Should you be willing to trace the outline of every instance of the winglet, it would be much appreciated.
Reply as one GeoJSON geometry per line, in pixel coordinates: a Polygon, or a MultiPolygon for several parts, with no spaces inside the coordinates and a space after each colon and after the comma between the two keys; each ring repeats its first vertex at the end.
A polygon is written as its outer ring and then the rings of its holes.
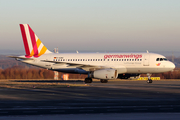
{"type": "Polygon", "coordinates": [[[21,34],[22,32],[22,37],[23,41],[26,54],[25,56],[28,58],[33,57],[31,56],[38,57],[46,53],[51,53],[43,44],[40,40],[36,35],[33,30],[32,30],[28,24],[20,24],[21,34]]]}

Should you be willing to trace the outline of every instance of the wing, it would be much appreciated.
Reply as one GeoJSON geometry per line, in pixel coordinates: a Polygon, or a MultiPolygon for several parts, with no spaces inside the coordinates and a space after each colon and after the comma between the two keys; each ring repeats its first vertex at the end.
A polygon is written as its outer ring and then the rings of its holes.
{"type": "Polygon", "coordinates": [[[107,67],[103,66],[93,65],[86,64],[82,64],[72,63],[66,62],[56,61],[42,60],[40,61],[45,62],[56,63],[53,65],[62,65],[60,64],[64,65],[63,64],[69,65],[66,67],[74,67],[81,68],[87,71],[93,71],[99,69],[103,69],[107,67]]]}

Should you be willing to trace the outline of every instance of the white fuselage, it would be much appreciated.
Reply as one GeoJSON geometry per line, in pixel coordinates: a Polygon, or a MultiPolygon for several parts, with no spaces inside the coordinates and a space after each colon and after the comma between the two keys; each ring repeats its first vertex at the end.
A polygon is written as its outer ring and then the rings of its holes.
{"type": "Polygon", "coordinates": [[[63,72],[76,73],[80,73],[85,74],[91,71],[94,71],[98,69],[112,68],[117,70],[118,74],[131,73],[158,73],[170,71],[174,69],[175,65],[171,62],[167,60],[164,56],[158,54],[152,53],[61,53],[63,54],[55,53],[48,53],[50,54],[45,54],[37,58],[32,58],[35,60],[20,60],[23,62],[37,66],[57,71],[63,72]]]}

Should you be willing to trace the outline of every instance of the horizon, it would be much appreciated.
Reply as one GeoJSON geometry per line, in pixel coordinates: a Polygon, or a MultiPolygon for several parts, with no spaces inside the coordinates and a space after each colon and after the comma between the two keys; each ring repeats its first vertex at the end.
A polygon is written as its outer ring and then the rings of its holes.
{"type": "Polygon", "coordinates": [[[57,47],[61,50],[68,51],[72,51],[76,50],[81,51],[143,51],[147,50],[152,51],[180,51],[180,33],[179,35],[180,27],[179,21],[180,21],[179,7],[180,1],[176,0],[171,1],[167,0],[153,0],[149,1],[139,0],[134,1],[134,0],[123,1],[115,0],[110,1],[108,0],[94,0],[90,1],[78,0],[46,0],[48,1],[34,0],[29,1],[19,0],[14,1],[0,0],[0,11],[1,15],[0,30],[1,35],[0,39],[1,43],[1,51],[5,49],[19,50],[19,51],[23,50],[23,44],[19,24],[22,23],[28,23],[30,26],[46,47],[52,50],[57,47]]]}

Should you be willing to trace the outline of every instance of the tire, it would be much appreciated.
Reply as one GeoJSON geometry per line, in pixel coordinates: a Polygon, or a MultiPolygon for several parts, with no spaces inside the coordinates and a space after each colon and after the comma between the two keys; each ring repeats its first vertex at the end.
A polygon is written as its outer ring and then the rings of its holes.
{"type": "Polygon", "coordinates": [[[151,83],[154,82],[150,79],[151,80],[147,80],[147,83],[151,83]]]}
{"type": "Polygon", "coordinates": [[[101,81],[100,79],[101,83],[107,83],[108,81],[109,80],[105,80],[101,79],[101,81]]]}
{"type": "Polygon", "coordinates": [[[92,83],[92,78],[85,78],[85,81],[83,82],[88,83],[92,83]]]}

